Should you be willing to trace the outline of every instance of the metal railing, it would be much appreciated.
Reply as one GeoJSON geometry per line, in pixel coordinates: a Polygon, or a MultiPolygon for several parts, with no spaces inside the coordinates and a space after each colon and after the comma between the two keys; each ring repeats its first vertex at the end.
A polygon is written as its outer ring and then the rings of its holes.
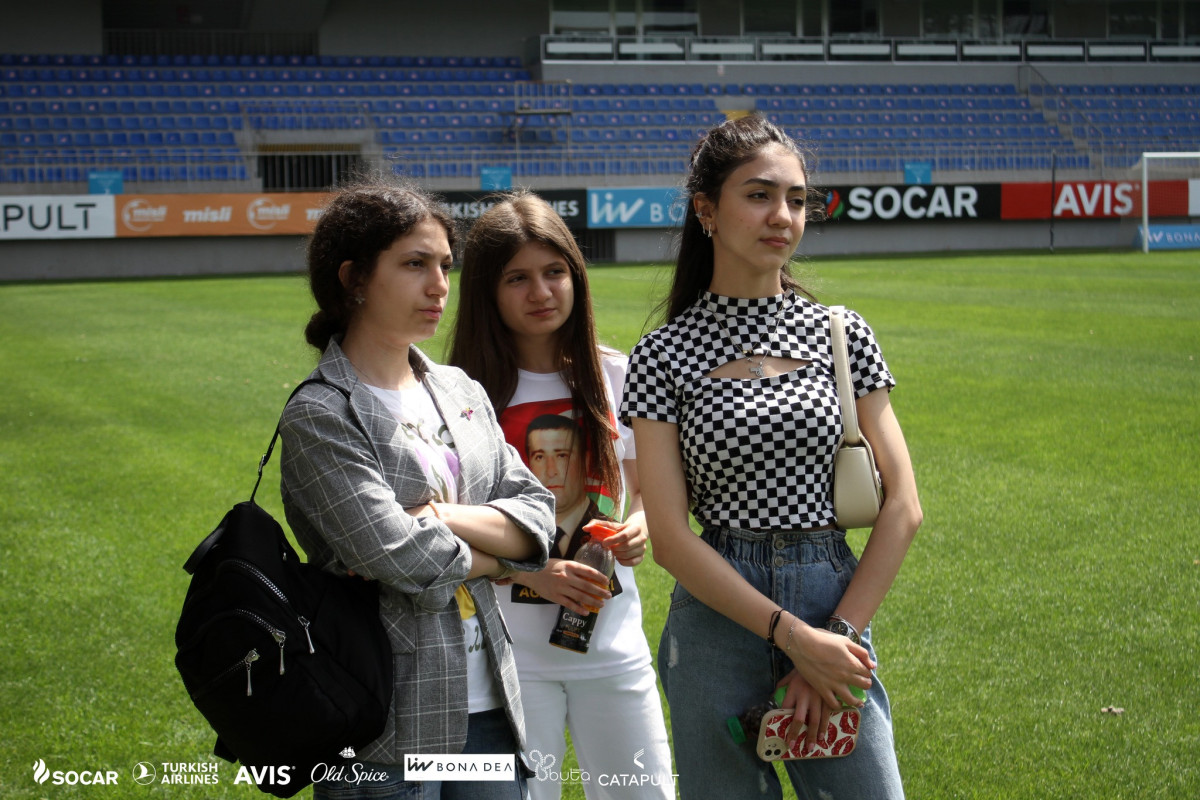
{"type": "Polygon", "coordinates": [[[104,29],[103,34],[104,52],[126,55],[165,55],[169,56],[222,54],[255,56],[292,55],[308,55],[318,53],[319,37],[316,32],[255,31],[219,29],[188,30],[129,29],[104,29]]]}
{"type": "Polygon", "coordinates": [[[1107,40],[1071,39],[1006,40],[874,38],[809,38],[770,36],[748,37],[720,37],[681,35],[627,36],[567,35],[546,34],[540,39],[540,55],[542,62],[760,62],[764,63],[803,61],[832,62],[859,61],[932,62],[1159,62],[1200,61],[1200,41],[1107,40]]]}
{"type": "MultiPolygon", "coordinates": [[[[0,167],[0,195],[55,193],[87,193],[90,173],[120,174],[124,193],[319,191],[328,188],[329,175],[341,176],[362,167],[416,180],[431,188],[445,190],[479,190],[486,170],[498,168],[509,170],[513,186],[564,188],[677,185],[687,169],[687,147],[643,147],[620,150],[569,145],[560,147],[417,151],[385,154],[377,151],[350,156],[344,151],[307,150],[302,157],[311,161],[328,159],[329,169],[302,165],[289,169],[286,181],[263,170],[281,155],[277,150],[248,150],[237,156],[213,157],[191,148],[171,158],[153,157],[128,149],[115,153],[69,155],[18,150],[6,152],[0,167]]],[[[850,183],[885,184],[906,182],[906,167],[925,165],[935,183],[1047,180],[1052,167],[1079,180],[1124,179],[1139,161],[1144,145],[1090,140],[1084,149],[1061,144],[1039,147],[1000,142],[963,145],[885,142],[817,144],[812,164],[815,182],[832,185],[850,183]]],[[[1195,143],[1179,142],[1179,149],[1195,149],[1195,143]]]]}

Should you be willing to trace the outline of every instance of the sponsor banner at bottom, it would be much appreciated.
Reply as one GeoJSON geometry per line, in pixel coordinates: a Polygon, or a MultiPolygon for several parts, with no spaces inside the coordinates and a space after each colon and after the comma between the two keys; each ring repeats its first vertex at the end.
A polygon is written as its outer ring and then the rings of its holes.
{"type": "Polygon", "coordinates": [[[510,754],[404,755],[404,777],[406,781],[510,781],[516,779],[516,766],[515,755],[510,754]]]}

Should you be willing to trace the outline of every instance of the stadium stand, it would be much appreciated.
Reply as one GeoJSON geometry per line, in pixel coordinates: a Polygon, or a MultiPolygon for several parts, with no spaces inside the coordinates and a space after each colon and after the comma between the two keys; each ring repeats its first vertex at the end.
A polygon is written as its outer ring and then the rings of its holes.
{"type": "Polygon", "coordinates": [[[89,170],[118,170],[134,187],[214,181],[254,185],[257,155],[265,145],[351,145],[399,173],[430,179],[476,179],[486,165],[512,164],[515,177],[680,175],[697,136],[730,113],[761,112],[801,139],[818,144],[825,173],[897,173],[911,160],[928,160],[939,170],[980,171],[1131,166],[1143,150],[1193,149],[1200,140],[1200,87],[1184,84],[1079,85],[947,84],[826,85],[715,83],[538,84],[516,59],[480,57],[218,56],[1,56],[0,61],[0,182],[12,184],[70,184],[86,181],[89,170]]]}

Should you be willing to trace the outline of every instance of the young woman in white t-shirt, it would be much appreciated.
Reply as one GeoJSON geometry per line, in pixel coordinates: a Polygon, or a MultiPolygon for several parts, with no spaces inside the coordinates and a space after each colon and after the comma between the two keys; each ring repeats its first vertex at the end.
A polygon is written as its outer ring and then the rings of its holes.
{"type": "Polygon", "coordinates": [[[558,800],[563,780],[580,780],[588,798],[674,798],[670,751],[649,648],[642,628],[641,607],[632,567],[643,560],[647,539],[631,430],[617,422],[627,362],[619,352],[598,346],[584,259],[565,223],[549,204],[530,192],[504,196],[472,225],[462,259],[459,307],[449,361],[485,386],[506,436],[555,497],[558,532],[547,567],[538,573],[522,573],[496,591],[513,639],[526,718],[530,761],[537,771],[530,783],[531,800],[558,800]],[[580,543],[582,525],[598,516],[620,522],[619,531],[604,540],[617,559],[616,572],[606,588],[603,574],[570,558],[580,543]],[[590,649],[585,655],[548,644],[561,606],[583,616],[588,606],[600,607],[590,649]],[[574,776],[562,769],[568,727],[581,771],[574,776]]]}

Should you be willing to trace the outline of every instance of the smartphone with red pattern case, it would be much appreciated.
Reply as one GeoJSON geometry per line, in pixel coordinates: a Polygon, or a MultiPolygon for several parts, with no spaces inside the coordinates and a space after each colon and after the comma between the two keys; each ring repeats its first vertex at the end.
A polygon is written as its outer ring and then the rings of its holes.
{"type": "Polygon", "coordinates": [[[806,745],[805,736],[807,724],[801,726],[800,733],[792,748],[788,749],[784,737],[794,717],[792,709],[775,709],[764,714],[756,746],[758,756],[766,762],[799,759],[841,757],[850,754],[856,746],[861,717],[859,708],[844,708],[831,715],[828,728],[817,744],[810,747],[806,745]]]}

